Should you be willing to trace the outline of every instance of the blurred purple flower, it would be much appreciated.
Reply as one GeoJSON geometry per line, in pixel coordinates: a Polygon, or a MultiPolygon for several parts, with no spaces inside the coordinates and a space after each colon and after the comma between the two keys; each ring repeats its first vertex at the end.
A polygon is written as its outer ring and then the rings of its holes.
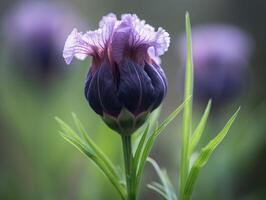
{"type": "Polygon", "coordinates": [[[64,39],[75,24],[77,26],[79,21],[81,21],[78,16],[73,14],[73,10],[67,7],[63,4],[58,4],[46,2],[29,1],[23,2],[17,5],[11,10],[7,11],[6,16],[4,19],[4,30],[6,42],[11,51],[13,62],[15,61],[16,70],[21,71],[28,78],[33,78],[33,79],[41,82],[48,81],[55,76],[60,75],[63,69],[63,63],[61,59],[58,59],[64,45],[64,39]]]}
{"type": "Polygon", "coordinates": [[[85,95],[90,105],[95,112],[103,117],[104,121],[113,129],[122,134],[131,134],[144,123],[148,114],[160,105],[166,93],[167,85],[165,74],[159,65],[160,61],[159,56],[163,55],[168,48],[170,41],[169,35],[164,29],[160,28],[157,31],[149,25],[145,24],[145,20],[140,20],[136,15],[126,14],[122,15],[119,21],[113,13],[103,17],[99,24],[99,29],[93,31],[89,31],[83,34],[74,29],[66,40],[63,56],[68,65],[74,57],[83,60],[88,56],[92,56],[92,65],[88,73],[85,85],[85,95]]]}
{"type": "MultiPolygon", "coordinates": [[[[201,26],[197,26],[192,29],[193,57],[194,65],[194,91],[195,99],[201,103],[205,103],[210,99],[212,99],[214,104],[221,104],[234,97],[242,90],[247,80],[247,73],[252,47],[252,40],[246,33],[233,26],[225,25],[205,25],[201,26]]],[[[184,35],[180,41],[179,48],[181,64],[183,69],[184,69],[186,61],[186,40],[184,35]]]]}

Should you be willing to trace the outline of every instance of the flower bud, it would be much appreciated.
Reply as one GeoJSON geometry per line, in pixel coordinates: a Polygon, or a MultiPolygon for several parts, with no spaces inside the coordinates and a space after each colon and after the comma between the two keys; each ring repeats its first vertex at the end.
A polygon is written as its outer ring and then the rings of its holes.
{"type": "Polygon", "coordinates": [[[157,32],[150,26],[139,20],[137,16],[128,14],[122,15],[122,20],[117,20],[115,14],[110,14],[102,18],[99,25],[101,27],[95,31],[90,31],[84,34],[78,33],[76,29],[70,34],[66,42],[63,56],[69,64],[75,55],[78,59],[83,59],[88,55],[92,56],[92,65],[88,73],[85,85],[85,96],[93,110],[102,117],[105,123],[111,128],[121,134],[127,135],[131,134],[141,126],[146,120],[149,114],[160,105],[166,93],[167,87],[167,83],[165,75],[159,64],[159,56],[163,54],[168,48],[170,40],[169,34],[160,27],[157,32]]]}
{"type": "MultiPolygon", "coordinates": [[[[195,100],[201,103],[206,104],[211,98],[215,107],[223,104],[239,94],[247,81],[247,71],[250,57],[252,42],[251,38],[246,33],[235,27],[227,25],[205,25],[197,26],[192,29],[193,55],[194,69],[194,92],[195,100]]],[[[184,36],[180,42],[180,58],[183,68],[185,67],[186,49],[186,44],[184,36]]]]}
{"type": "Polygon", "coordinates": [[[3,21],[6,45],[10,50],[12,66],[16,67],[15,72],[22,77],[34,82],[46,85],[56,78],[61,77],[61,76],[65,70],[63,67],[63,62],[58,57],[61,53],[64,42],[63,38],[65,38],[74,25],[72,24],[77,24],[77,21],[81,21],[78,16],[74,14],[73,9],[68,8],[65,4],[60,4],[45,2],[37,2],[32,1],[19,3],[12,9],[7,10],[3,21]]]}

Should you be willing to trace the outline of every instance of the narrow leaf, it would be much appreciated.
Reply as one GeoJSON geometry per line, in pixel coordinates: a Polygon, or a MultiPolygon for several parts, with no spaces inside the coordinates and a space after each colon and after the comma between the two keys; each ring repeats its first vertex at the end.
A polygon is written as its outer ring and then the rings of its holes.
{"type": "Polygon", "coordinates": [[[153,182],[150,184],[156,187],[161,190],[161,191],[165,193],[165,189],[163,185],[157,182],[153,182]]]}
{"type": "Polygon", "coordinates": [[[77,133],[76,135],[76,133],[69,125],[59,118],[57,117],[55,117],[55,119],[59,124],[63,131],[64,132],[68,134],[74,138],[78,141],[79,141],[80,143],[81,139],[77,133]]]}
{"type": "Polygon", "coordinates": [[[160,168],[156,162],[156,161],[150,158],[148,158],[147,161],[151,163],[153,166],[161,181],[164,189],[163,191],[164,191],[167,198],[167,200],[177,200],[177,198],[174,191],[173,187],[169,178],[166,171],[161,169],[160,168]]]}
{"type": "Polygon", "coordinates": [[[158,119],[160,115],[162,108],[162,104],[161,106],[157,108],[157,109],[153,111],[150,117],[150,128],[154,128],[156,124],[158,121],[158,119]]]}
{"type": "Polygon", "coordinates": [[[87,156],[91,158],[92,157],[94,153],[89,149],[88,149],[85,147],[84,146],[81,142],[77,141],[76,138],[73,137],[60,131],[59,130],[60,135],[67,141],[74,146],[82,153],[87,156]]]}
{"type": "Polygon", "coordinates": [[[203,148],[202,148],[201,152],[196,160],[193,165],[189,174],[188,178],[186,182],[184,193],[185,197],[189,199],[190,195],[191,196],[196,180],[201,169],[207,162],[209,158],[218,145],[220,144],[227,134],[230,128],[237,116],[239,112],[240,109],[240,107],[228,121],[224,127],[216,137],[212,140],[203,148]]]}
{"type": "Polygon", "coordinates": [[[86,131],[80,120],[78,118],[75,113],[72,113],[72,116],[76,126],[77,126],[78,130],[81,134],[84,140],[86,141],[87,145],[91,147],[98,157],[102,159],[102,161],[106,164],[109,169],[113,174],[113,175],[119,179],[118,173],[117,172],[113,164],[110,160],[103,152],[94,142],[89,136],[86,131]]]}
{"type": "Polygon", "coordinates": [[[196,129],[195,130],[193,135],[191,139],[190,146],[190,154],[191,156],[191,152],[192,154],[194,150],[200,140],[200,139],[205,128],[208,117],[210,112],[211,106],[211,100],[209,100],[209,101],[202,117],[196,129]]]}
{"type": "Polygon", "coordinates": [[[150,124],[148,123],[144,131],[140,141],[138,145],[134,156],[133,165],[133,171],[136,172],[139,164],[139,162],[141,159],[140,157],[143,150],[143,149],[147,135],[149,131],[150,124]]]}
{"type": "Polygon", "coordinates": [[[186,104],[187,103],[191,101],[191,96],[188,96],[181,105],[177,108],[165,119],[157,129],[155,129],[155,135],[159,135],[162,130],[176,117],[185,106],[186,104]]]}
{"type": "MultiPolygon", "coordinates": [[[[181,157],[180,178],[180,189],[181,197],[183,192],[186,180],[188,175],[189,165],[189,154],[190,146],[189,148],[190,142],[191,131],[192,119],[192,99],[191,101],[187,102],[184,107],[183,118],[182,142],[181,153],[181,157]]],[[[186,31],[187,54],[186,72],[185,77],[184,99],[187,99],[188,97],[193,95],[193,65],[192,44],[191,27],[189,13],[187,12],[185,17],[186,31]]]]}
{"type": "Polygon", "coordinates": [[[154,185],[150,184],[148,184],[147,187],[152,190],[153,190],[162,196],[165,200],[170,200],[166,197],[168,196],[159,188],[154,185]]]}
{"type": "Polygon", "coordinates": [[[158,128],[156,128],[150,136],[145,144],[143,151],[140,157],[139,167],[137,171],[137,176],[136,181],[137,179],[137,185],[139,184],[140,178],[142,174],[146,160],[148,156],[155,141],[155,140],[165,127],[178,115],[183,108],[186,102],[190,101],[190,97],[187,99],[174,111],[164,120],[158,128]]]}
{"type": "Polygon", "coordinates": [[[91,146],[87,145],[78,135],[75,131],[68,126],[65,122],[58,118],[56,118],[56,119],[60,125],[64,132],[60,131],[59,132],[60,134],[63,138],[74,146],[81,152],[89,158],[100,168],[103,173],[109,180],[116,189],[120,195],[123,200],[126,200],[126,193],[125,188],[121,183],[120,185],[120,181],[113,173],[103,161],[100,157],[99,158],[91,148],[91,146]]]}

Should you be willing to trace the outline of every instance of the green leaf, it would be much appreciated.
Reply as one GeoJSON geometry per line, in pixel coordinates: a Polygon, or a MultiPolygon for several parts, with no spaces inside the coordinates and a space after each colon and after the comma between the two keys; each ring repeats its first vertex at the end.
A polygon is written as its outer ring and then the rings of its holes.
{"type": "Polygon", "coordinates": [[[92,157],[94,156],[94,151],[93,153],[90,149],[86,148],[87,147],[75,138],[70,135],[64,133],[60,131],[59,130],[60,135],[67,141],[74,146],[82,153],[87,156],[91,158],[92,157]]]}
{"type": "Polygon", "coordinates": [[[63,131],[64,132],[66,133],[77,140],[79,142],[81,142],[81,139],[77,133],[76,135],[76,133],[69,125],[59,118],[57,117],[55,117],[55,119],[59,124],[63,131]]]}
{"type": "Polygon", "coordinates": [[[162,104],[161,106],[152,112],[150,118],[150,128],[154,128],[155,126],[158,121],[158,119],[160,115],[162,107],[162,104]]]}
{"type": "Polygon", "coordinates": [[[160,168],[156,162],[156,161],[150,158],[148,158],[147,161],[151,163],[156,171],[162,183],[163,189],[160,184],[159,186],[158,184],[154,185],[155,187],[165,194],[167,200],[177,200],[177,197],[174,191],[174,189],[172,184],[167,174],[166,170],[160,168]]]}
{"type": "Polygon", "coordinates": [[[164,198],[162,199],[168,200],[167,196],[163,190],[161,188],[160,186],[162,186],[160,184],[156,183],[152,183],[154,184],[148,184],[147,187],[152,190],[153,190],[159,194],[164,198]],[[159,187],[158,185],[159,185],[160,185],[159,187]]]}
{"type": "Polygon", "coordinates": [[[238,109],[229,120],[224,127],[214,139],[212,140],[203,148],[202,149],[199,155],[193,165],[190,172],[188,177],[186,183],[184,191],[184,196],[185,194],[186,199],[189,199],[192,193],[195,182],[201,169],[207,162],[209,158],[218,145],[220,144],[227,134],[230,128],[237,116],[239,112],[240,108],[238,108],[238,109]]]}
{"type": "Polygon", "coordinates": [[[138,184],[137,175],[140,159],[141,161],[141,154],[143,150],[147,135],[148,135],[149,130],[150,126],[150,122],[149,121],[145,129],[139,142],[133,158],[133,165],[132,169],[133,175],[132,180],[134,187],[136,191],[135,192],[139,191],[138,190],[138,184]]]}
{"type": "Polygon", "coordinates": [[[165,127],[178,115],[183,108],[184,106],[191,98],[190,97],[187,99],[163,121],[159,127],[155,129],[148,139],[144,146],[142,153],[140,157],[139,166],[137,170],[137,175],[136,180],[137,185],[139,185],[141,175],[142,175],[145,163],[148,156],[155,141],[155,140],[165,127]]]}
{"type": "Polygon", "coordinates": [[[103,160],[101,156],[100,158],[95,152],[91,145],[88,144],[88,142],[80,138],[76,132],[68,125],[62,120],[57,117],[56,116],[56,120],[60,125],[63,131],[59,131],[60,135],[67,141],[74,146],[81,152],[89,158],[100,168],[103,173],[109,180],[116,189],[123,200],[126,200],[126,193],[125,188],[117,177],[109,167],[103,160]]]}
{"type": "Polygon", "coordinates": [[[163,185],[157,182],[152,182],[152,183],[147,185],[147,186],[150,185],[154,185],[152,186],[156,187],[164,193],[165,193],[165,189],[163,185]]]}
{"type": "Polygon", "coordinates": [[[81,134],[87,145],[91,147],[91,148],[99,158],[103,159],[102,160],[117,179],[119,179],[119,176],[113,164],[110,160],[103,152],[93,141],[89,136],[81,122],[78,118],[76,114],[74,113],[72,113],[72,116],[76,126],[81,134]]]}
{"type": "MultiPolygon", "coordinates": [[[[181,195],[182,197],[182,195],[189,170],[189,154],[190,146],[189,148],[190,142],[191,131],[192,121],[192,100],[186,103],[184,107],[183,118],[182,142],[181,152],[181,156],[180,179],[180,188],[179,188],[181,195]]],[[[192,46],[191,27],[189,13],[187,12],[185,17],[186,21],[186,29],[187,51],[187,58],[186,69],[185,82],[184,95],[184,99],[187,99],[188,97],[193,95],[193,65],[192,46]]]]}
{"type": "MultiPolygon", "coordinates": [[[[153,111],[150,115],[148,120],[147,120],[146,124],[149,124],[149,129],[147,135],[149,134],[151,129],[153,130],[156,125],[158,122],[159,114],[160,116],[162,106],[159,106],[158,108],[153,111]]],[[[142,129],[141,127],[137,132],[136,130],[136,134],[135,132],[133,136],[134,144],[133,144],[134,146],[134,153],[136,153],[136,151],[142,138],[143,138],[143,135],[145,131],[146,126],[145,128],[144,125],[142,129]]]]}
{"type": "Polygon", "coordinates": [[[133,164],[133,171],[136,172],[139,164],[139,162],[141,159],[141,154],[143,150],[146,138],[149,131],[150,124],[148,123],[144,131],[140,141],[137,147],[136,151],[134,155],[133,164]]]}
{"type": "Polygon", "coordinates": [[[192,154],[194,150],[200,140],[200,139],[205,128],[208,117],[210,112],[211,106],[211,100],[209,100],[209,101],[202,117],[196,129],[195,130],[193,135],[191,139],[190,146],[190,154],[191,156],[191,152],[192,154]]]}

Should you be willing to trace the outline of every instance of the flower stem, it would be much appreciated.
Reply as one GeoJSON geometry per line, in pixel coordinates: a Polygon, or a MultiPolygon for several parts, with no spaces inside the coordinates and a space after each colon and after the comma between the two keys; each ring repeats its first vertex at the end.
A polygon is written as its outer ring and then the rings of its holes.
{"type": "Polygon", "coordinates": [[[121,135],[122,139],[124,157],[125,171],[126,180],[127,190],[127,200],[136,200],[136,195],[134,191],[135,191],[133,183],[133,176],[132,172],[133,156],[132,151],[131,136],[125,136],[121,135]]]}

